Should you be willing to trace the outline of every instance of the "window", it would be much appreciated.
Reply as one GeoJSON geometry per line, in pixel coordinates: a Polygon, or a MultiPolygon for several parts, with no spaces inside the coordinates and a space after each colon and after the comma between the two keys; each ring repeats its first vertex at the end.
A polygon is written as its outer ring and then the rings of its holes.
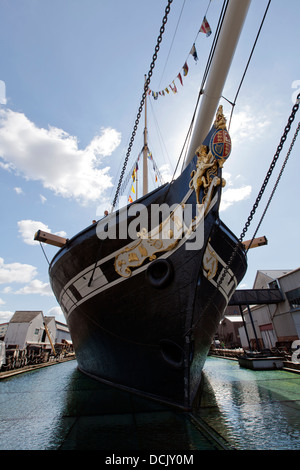
{"type": "Polygon", "coordinates": [[[34,334],[38,335],[37,334],[39,333],[39,329],[37,328],[36,327],[34,334]]]}
{"type": "Polygon", "coordinates": [[[300,288],[296,288],[298,289],[294,289],[288,292],[286,292],[286,295],[289,302],[291,310],[292,309],[299,309],[300,307],[300,288]]]}

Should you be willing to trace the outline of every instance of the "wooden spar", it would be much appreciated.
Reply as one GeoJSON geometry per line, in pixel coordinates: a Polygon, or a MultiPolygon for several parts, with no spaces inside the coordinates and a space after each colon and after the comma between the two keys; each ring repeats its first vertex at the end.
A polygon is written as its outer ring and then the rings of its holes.
{"type": "Polygon", "coordinates": [[[264,235],[263,237],[255,238],[254,237],[253,241],[251,240],[249,240],[242,242],[246,250],[249,246],[250,244],[250,248],[253,248],[265,245],[269,244],[268,243],[267,239],[264,235]],[[252,243],[250,242],[252,241],[252,243]]]}
{"type": "Polygon", "coordinates": [[[185,162],[186,167],[194,157],[196,149],[202,144],[210,129],[215,116],[216,112],[235,51],[251,0],[229,0],[223,24],[217,44],[212,62],[211,68],[204,87],[200,108],[194,126],[193,134],[185,162]]]}
{"type": "MultiPolygon", "coordinates": [[[[147,163],[148,155],[148,149],[147,122],[147,93],[146,93],[144,106],[145,108],[145,116],[144,137],[143,158],[143,195],[146,195],[148,192],[148,161],[147,163]]],[[[145,75],[145,79],[146,81],[146,77],[145,75]]]]}
{"type": "Polygon", "coordinates": [[[48,244],[58,247],[62,247],[67,243],[67,239],[41,230],[38,230],[34,236],[34,240],[42,242],[48,244]]]}
{"type": "Polygon", "coordinates": [[[46,333],[50,343],[53,354],[56,355],[55,347],[54,346],[51,338],[50,333],[46,324],[45,319],[43,312],[41,312],[42,314],[44,326],[46,333]]]}
{"type": "Polygon", "coordinates": [[[51,347],[51,348],[53,352],[55,356],[56,354],[55,347],[54,347],[49,331],[45,322],[44,323],[45,330],[49,340],[51,347]]]}

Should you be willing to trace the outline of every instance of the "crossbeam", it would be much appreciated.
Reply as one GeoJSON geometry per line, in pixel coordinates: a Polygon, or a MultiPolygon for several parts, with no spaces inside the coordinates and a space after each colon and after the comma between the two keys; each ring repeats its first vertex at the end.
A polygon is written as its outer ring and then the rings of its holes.
{"type": "Polygon", "coordinates": [[[41,230],[39,230],[35,233],[34,240],[35,240],[58,247],[62,247],[67,243],[67,239],[41,230]]]}
{"type": "Polygon", "coordinates": [[[253,241],[251,240],[249,240],[242,242],[246,250],[247,249],[248,249],[250,244],[250,248],[253,248],[265,245],[269,244],[268,243],[267,237],[263,236],[262,237],[254,238],[253,241]],[[252,244],[251,242],[252,241],[252,244]]]}

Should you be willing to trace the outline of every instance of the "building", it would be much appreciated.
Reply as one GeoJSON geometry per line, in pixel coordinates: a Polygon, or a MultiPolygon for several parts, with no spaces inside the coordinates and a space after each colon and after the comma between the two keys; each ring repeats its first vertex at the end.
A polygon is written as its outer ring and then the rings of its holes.
{"type": "Polygon", "coordinates": [[[70,343],[70,334],[67,326],[61,323],[56,321],[55,317],[44,317],[43,312],[41,311],[16,311],[8,325],[4,340],[7,348],[25,349],[29,345],[34,345],[43,346],[45,349],[49,349],[57,343],[62,343],[64,340],[70,343]]]}
{"type": "Polygon", "coordinates": [[[8,326],[9,322],[0,324],[0,341],[4,339],[8,326]]]}
{"type": "Polygon", "coordinates": [[[243,321],[241,315],[240,315],[238,306],[228,306],[222,319],[219,324],[218,329],[215,336],[215,346],[221,346],[227,348],[241,348],[240,333],[239,328],[243,325],[243,321]]]}
{"type": "Polygon", "coordinates": [[[52,316],[52,317],[45,316],[45,322],[50,333],[54,343],[57,344],[61,344],[65,342],[72,343],[70,334],[69,329],[67,325],[56,320],[56,318],[52,316]]]}
{"type": "Polygon", "coordinates": [[[218,337],[220,344],[226,348],[237,348],[241,347],[240,334],[239,330],[243,325],[243,321],[241,315],[229,315],[225,314],[219,325],[218,330],[218,337]]]}
{"type": "Polygon", "coordinates": [[[293,270],[264,270],[257,271],[256,277],[254,282],[253,289],[279,289],[282,294],[282,301],[277,303],[247,306],[243,311],[246,328],[240,326],[239,331],[243,349],[249,349],[249,345],[252,349],[261,349],[284,348],[290,350],[292,343],[300,338],[300,268],[293,270]]]}

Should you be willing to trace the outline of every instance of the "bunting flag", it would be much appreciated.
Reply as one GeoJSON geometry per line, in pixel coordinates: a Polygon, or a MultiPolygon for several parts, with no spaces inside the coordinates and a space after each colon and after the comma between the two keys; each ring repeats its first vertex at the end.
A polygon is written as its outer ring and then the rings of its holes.
{"type": "Polygon", "coordinates": [[[209,24],[206,18],[206,16],[205,15],[200,29],[199,32],[205,33],[208,38],[210,36],[212,32],[209,24]]]}
{"type": "MultiPolygon", "coordinates": [[[[165,96],[170,94],[170,89],[175,95],[178,91],[174,78],[174,80],[167,87],[162,90],[158,92],[153,91],[148,88],[148,94],[153,97],[154,100],[157,100],[159,96],[165,96]]],[[[210,36],[212,32],[210,26],[205,15],[197,35],[200,33],[205,33],[207,38],[210,36]]],[[[181,85],[183,86],[183,80],[182,75],[185,77],[187,76],[189,69],[188,65],[186,60],[182,68],[182,72],[181,71],[177,74],[176,79],[178,79],[181,85]]],[[[195,44],[194,42],[191,49],[189,53],[194,60],[196,64],[198,60],[198,56],[195,44]]],[[[197,38],[196,37],[195,42],[197,38]]]]}
{"type": "MultiPolygon", "coordinates": [[[[122,193],[130,180],[130,176],[132,177],[133,183],[132,182],[131,185],[130,193],[128,197],[128,203],[132,203],[134,199],[133,194],[136,194],[137,190],[137,188],[135,188],[133,184],[135,181],[137,185],[137,179],[138,163],[139,159],[143,152],[143,148],[142,150],[139,154],[137,159],[132,168],[131,171],[125,179],[120,189],[120,194],[122,193]]],[[[152,152],[148,149],[147,157],[152,163],[152,167],[155,177],[155,183],[159,182],[159,184],[164,184],[164,182],[160,172],[154,159],[153,156],[152,152]]]]}
{"type": "Polygon", "coordinates": [[[177,88],[174,82],[175,81],[172,82],[173,86],[172,88],[172,85],[170,85],[169,85],[174,94],[177,93],[177,88]]]}
{"type": "Polygon", "coordinates": [[[190,53],[193,57],[196,62],[198,61],[197,51],[196,50],[195,43],[194,43],[190,51],[190,53]]]}
{"type": "Polygon", "coordinates": [[[187,63],[186,61],[183,67],[183,75],[186,76],[187,76],[188,72],[188,68],[189,70],[187,63]]]}

